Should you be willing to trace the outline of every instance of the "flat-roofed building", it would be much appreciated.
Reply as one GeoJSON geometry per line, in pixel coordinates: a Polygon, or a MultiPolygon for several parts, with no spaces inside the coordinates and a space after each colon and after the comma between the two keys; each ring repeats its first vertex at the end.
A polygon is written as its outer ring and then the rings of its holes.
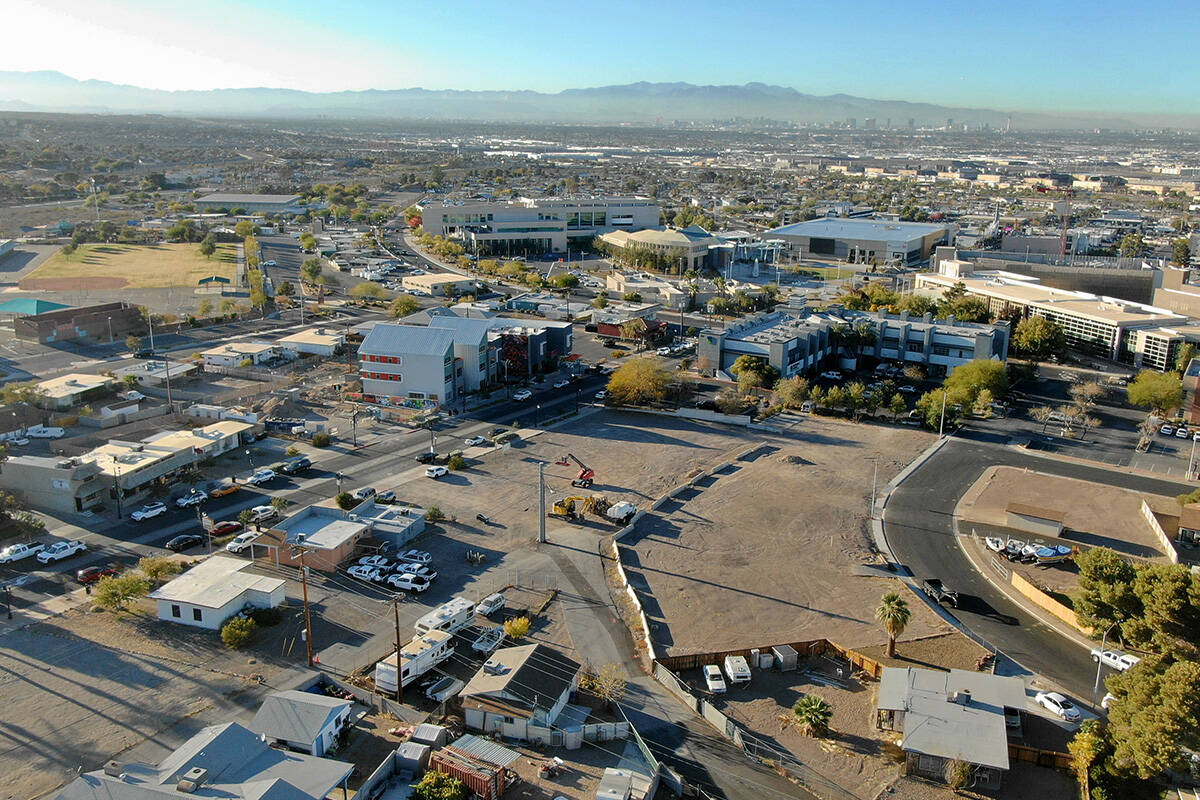
{"type": "Polygon", "coordinates": [[[329,357],[340,353],[345,345],[345,332],[323,328],[315,328],[291,334],[279,340],[278,344],[284,357],[291,358],[297,358],[303,355],[317,355],[329,357]]]}
{"type": "Polygon", "coordinates": [[[915,290],[935,297],[960,284],[968,294],[985,300],[993,317],[1044,317],[1057,323],[1063,331],[1068,346],[1098,356],[1135,365],[1161,369],[1173,364],[1173,356],[1179,344],[1188,339],[1185,330],[1191,330],[1189,318],[1166,309],[1116,298],[1054,288],[1043,284],[1038,278],[1001,271],[975,271],[970,263],[953,260],[940,262],[938,273],[924,273],[916,275],[915,290]]]}
{"type": "Polygon", "coordinates": [[[810,220],[774,229],[770,233],[771,239],[782,241],[794,256],[809,258],[829,257],[854,263],[914,264],[927,260],[936,245],[948,242],[953,235],[952,226],[943,224],[898,222],[874,219],[831,218],[810,220]]]}
{"type": "Polygon", "coordinates": [[[254,542],[254,556],[277,565],[300,566],[300,558],[296,547],[302,544],[306,552],[304,562],[307,567],[324,571],[335,571],[341,563],[354,556],[363,542],[369,539],[386,541],[397,547],[407,544],[424,530],[423,509],[394,505],[379,505],[368,499],[349,510],[343,510],[331,502],[307,506],[274,525],[254,542]]]}
{"type": "Polygon", "coordinates": [[[401,281],[403,289],[416,290],[434,296],[452,296],[466,294],[474,294],[478,289],[478,281],[472,277],[451,273],[431,273],[423,275],[404,276],[401,281]]]}
{"type": "Polygon", "coordinates": [[[611,247],[628,253],[639,250],[659,255],[664,259],[663,266],[680,275],[691,269],[702,269],[708,262],[710,251],[723,244],[722,240],[699,226],[694,225],[682,229],[672,228],[647,229],[635,232],[617,231],[603,235],[599,238],[611,247]]]}
{"type": "Polygon", "coordinates": [[[102,471],[95,463],[76,458],[14,455],[6,459],[0,471],[0,487],[21,497],[32,508],[45,511],[72,513],[82,512],[102,505],[110,489],[110,483],[104,480],[102,471]]]}
{"type": "Polygon", "coordinates": [[[194,202],[198,211],[232,211],[237,209],[244,213],[295,214],[304,212],[307,208],[302,204],[300,195],[233,193],[211,193],[195,200],[194,202]]]}
{"type": "Polygon", "coordinates": [[[248,571],[251,561],[216,554],[200,562],[150,594],[149,598],[156,602],[158,619],[213,630],[219,629],[225,621],[248,605],[257,608],[275,608],[285,600],[285,580],[248,571]]]}
{"type": "Polygon", "coordinates": [[[241,366],[247,361],[256,366],[275,362],[283,358],[283,348],[278,344],[255,341],[240,341],[224,344],[219,347],[204,351],[202,355],[206,366],[233,367],[241,366]]]}
{"type": "Polygon", "coordinates": [[[71,373],[36,383],[37,396],[36,403],[42,407],[59,410],[67,409],[104,395],[112,390],[113,380],[108,376],[79,373],[71,373]]]}
{"type": "Polygon", "coordinates": [[[14,336],[19,339],[48,343],[71,341],[120,342],[130,335],[143,335],[146,331],[146,323],[138,306],[125,302],[115,302],[83,307],[63,308],[42,313],[16,317],[13,321],[14,336]]]}

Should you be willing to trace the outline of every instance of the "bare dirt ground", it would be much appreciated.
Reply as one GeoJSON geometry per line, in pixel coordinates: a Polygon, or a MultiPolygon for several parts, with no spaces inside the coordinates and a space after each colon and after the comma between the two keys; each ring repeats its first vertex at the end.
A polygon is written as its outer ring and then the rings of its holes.
{"type": "MultiPolygon", "coordinates": [[[[931,437],[918,431],[813,419],[788,437],[769,438],[767,449],[702,482],[643,518],[620,548],[626,572],[642,594],[657,646],[672,654],[708,652],[825,637],[847,646],[876,644],[887,638],[872,618],[880,596],[887,591],[905,591],[898,580],[851,575],[853,567],[881,562],[873,552],[868,513],[876,462],[880,488],[929,444],[931,437]]],[[[906,636],[920,636],[949,629],[920,602],[909,602],[914,615],[906,636]]]]}
{"type": "MultiPolygon", "coordinates": [[[[1150,558],[1164,558],[1160,543],[1150,530],[1141,513],[1142,493],[1124,490],[1089,482],[1007,467],[994,467],[985,471],[959,502],[955,514],[960,517],[962,531],[968,532],[972,523],[993,528],[1006,528],[1006,508],[1010,503],[1017,502],[1065,513],[1063,539],[1066,543],[1110,547],[1126,554],[1150,558]]],[[[1013,532],[1020,539],[1044,538],[1013,532]]]]}
{"type": "Polygon", "coordinates": [[[264,635],[262,653],[238,653],[223,648],[216,633],[158,622],[148,601],[120,618],[109,612],[92,612],[87,605],[37,624],[7,632],[0,639],[0,695],[5,705],[3,733],[0,737],[0,769],[5,777],[1,798],[35,798],[74,778],[77,768],[92,769],[126,749],[154,739],[181,720],[228,708],[230,714],[257,706],[282,667],[261,656],[271,650],[269,628],[264,635]],[[47,713],[48,703],[54,703],[54,714],[47,713]]]}
{"type": "Polygon", "coordinates": [[[854,648],[859,652],[871,658],[886,667],[921,667],[947,670],[951,669],[974,670],[980,658],[989,652],[964,635],[956,631],[917,638],[904,637],[898,642],[895,655],[888,658],[886,643],[854,648]]]}

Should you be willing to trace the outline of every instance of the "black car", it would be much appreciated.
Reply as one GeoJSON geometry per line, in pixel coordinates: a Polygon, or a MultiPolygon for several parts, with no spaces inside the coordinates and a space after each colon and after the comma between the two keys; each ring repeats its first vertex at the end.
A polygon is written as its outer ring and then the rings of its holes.
{"type": "Polygon", "coordinates": [[[436,457],[436,454],[432,452],[426,451],[416,455],[416,460],[420,463],[425,464],[429,464],[435,461],[436,457]]]}
{"type": "Polygon", "coordinates": [[[203,536],[196,534],[184,534],[173,538],[166,543],[165,547],[170,550],[176,552],[180,552],[202,544],[206,540],[203,536]]]}
{"type": "Polygon", "coordinates": [[[134,358],[143,359],[150,359],[155,357],[155,351],[149,348],[140,348],[133,353],[134,358]]]}
{"type": "Polygon", "coordinates": [[[276,469],[276,471],[291,475],[297,474],[307,469],[312,466],[311,460],[306,456],[299,456],[285,462],[276,469]]]}

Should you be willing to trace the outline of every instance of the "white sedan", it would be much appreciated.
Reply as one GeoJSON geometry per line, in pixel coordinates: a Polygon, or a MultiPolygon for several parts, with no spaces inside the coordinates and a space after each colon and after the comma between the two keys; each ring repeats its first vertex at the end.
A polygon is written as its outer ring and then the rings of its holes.
{"type": "Polygon", "coordinates": [[[606,390],[600,390],[595,393],[594,398],[597,400],[604,400],[607,398],[608,394],[606,390]]]}
{"type": "Polygon", "coordinates": [[[524,401],[529,400],[532,396],[532,392],[527,389],[521,389],[513,393],[513,399],[519,401],[524,401]]]}
{"type": "Polygon", "coordinates": [[[1073,703],[1060,693],[1054,692],[1038,692],[1035,698],[1037,703],[1064,720],[1070,722],[1078,722],[1081,718],[1081,712],[1073,703]]]}
{"type": "Polygon", "coordinates": [[[566,388],[570,384],[569,380],[563,379],[554,383],[553,386],[556,389],[566,388]]]}
{"type": "Polygon", "coordinates": [[[464,445],[469,446],[482,446],[488,444],[488,440],[482,436],[474,436],[464,440],[464,445]]]}
{"type": "Polygon", "coordinates": [[[439,478],[448,474],[448,470],[445,466],[435,465],[426,468],[424,473],[425,477],[434,478],[434,479],[439,478]]]}
{"type": "Polygon", "coordinates": [[[240,553],[246,550],[261,534],[254,532],[247,532],[238,535],[226,544],[225,548],[228,552],[235,553],[240,553]]]}

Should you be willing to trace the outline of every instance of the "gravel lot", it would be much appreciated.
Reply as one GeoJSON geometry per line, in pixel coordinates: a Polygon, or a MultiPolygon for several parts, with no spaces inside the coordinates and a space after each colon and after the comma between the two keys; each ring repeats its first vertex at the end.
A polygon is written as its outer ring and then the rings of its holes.
{"type": "MultiPolygon", "coordinates": [[[[851,568],[880,561],[872,551],[868,513],[876,462],[880,489],[930,443],[930,436],[919,431],[810,418],[787,437],[765,437],[768,447],[711,479],[706,479],[644,518],[621,545],[621,556],[631,580],[643,594],[656,643],[671,655],[722,650],[826,637],[846,646],[870,645],[886,640],[872,616],[879,597],[886,591],[903,590],[899,581],[885,577],[854,577],[851,568]]],[[[913,618],[905,636],[920,636],[949,629],[923,603],[912,601],[913,618]]]]}

